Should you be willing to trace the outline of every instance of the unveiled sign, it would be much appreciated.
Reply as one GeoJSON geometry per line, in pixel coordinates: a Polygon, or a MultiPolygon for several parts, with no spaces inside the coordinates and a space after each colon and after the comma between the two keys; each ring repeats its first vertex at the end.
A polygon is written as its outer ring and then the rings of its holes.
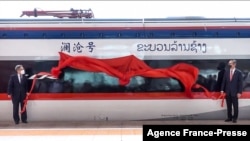
{"type": "Polygon", "coordinates": [[[66,40],[58,39],[38,39],[40,40],[32,39],[24,39],[14,40],[10,39],[6,40],[0,40],[0,52],[1,60],[8,60],[7,58],[13,59],[13,57],[18,57],[22,56],[27,58],[30,57],[37,57],[33,59],[40,60],[44,60],[47,56],[47,59],[57,60],[59,56],[57,52],[65,52],[72,55],[81,55],[94,57],[99,58],[111,58],[125,56],[130,55],[134,55],[141,59],[178,59],[203,59],[207,58],[222,59],[231,58],[231,56],[236,57],[244,58],[250,50],[250,39],[234,39],[236,38],[228,39],[220,39],[215,39],[64,39],[66,40]]]}

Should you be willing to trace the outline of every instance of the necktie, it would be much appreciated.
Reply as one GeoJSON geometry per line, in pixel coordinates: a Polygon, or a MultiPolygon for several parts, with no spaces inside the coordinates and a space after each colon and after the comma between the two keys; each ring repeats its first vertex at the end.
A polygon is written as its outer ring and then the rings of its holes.
{"type": "Polygon", "coordinates": [[[232,80],[233,74],[233,70],[230,70],[230,82],[232,80]]]}

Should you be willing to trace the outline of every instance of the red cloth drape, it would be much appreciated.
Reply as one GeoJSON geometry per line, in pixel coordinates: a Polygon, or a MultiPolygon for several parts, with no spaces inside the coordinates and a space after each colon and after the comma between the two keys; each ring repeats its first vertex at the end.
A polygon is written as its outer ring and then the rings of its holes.
{"type": "Polygon", "coordinates": [[[191,90],[192,87],[196,82],[198,76],[199,70],[195,67],[189,64],[184,63],[180,63],[173,66],[169,68],[154,69],[150,67],[141,60],[132,55],[123,57],[108,59],[98,59],[82,56],[71,56],[61,52],[59,52],[60,56],[60,60],[58,66],[52,69],[51,74],[57,77],[60,73],[60,70],[66,67],[71,67],[76,69],[88,71],[93,72],[102,72],[106,73],[111,76],[118,78],[120,85],[125,85],[129,83],[131,77],[137,76],[141,76],[155,78],[160,78],[169,77],[177,79],[184,85],[186,93],[188,97],[192,97],[191,90]]]}
{"type": "MultiPolygon", "coordinates": [[[[191,91],[192,88],[201,88],[205,90],[205,94],[207,97],[211,97],[211,94],[203,87],[197,84],[196,83],[199,71],[197,68],[189,64],[184,63],[180,63],[168,68],[164,68],[154,69],[150,67],[141,60],[132,55],[118,58],[106,59],[97,59],[84,56],[71,56],[61,52],[59,52],[60,58],[58,66],[51,69],[51,73],[41,72],[37,74],[37,76],[46,74],[47,75],[57,77],[59,76],[61,72],[60,70],[66,67],[69,67],[81,70],[93,72],[102,72],[106,73],[111,76],[118,78],[120,85],[125,85],[129,83],[131,77],[137,76],[141,76],[155,78],[168,78],[166,77],[174,78],[180,81],[183,85],[185,89],[185,93],[189,98],[193,98],[191,91]]],[[[34,87],[36,80],[36,76],[33,80],[32,87],[29,93],[31,93],[34,87]]],[[[25,105],[21,112],[25,111],[28,99],[28,95],[24,103],[25,105]]]]}

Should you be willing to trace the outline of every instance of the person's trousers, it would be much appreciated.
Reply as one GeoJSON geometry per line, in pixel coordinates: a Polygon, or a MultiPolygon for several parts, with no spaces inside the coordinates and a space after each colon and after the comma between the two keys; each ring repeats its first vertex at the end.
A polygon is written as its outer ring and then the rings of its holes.
{"type": "Polygon", "coordinates": [[[227,113],[228,119],[230,119],[237,120],[238,118],[238,112],[239,114],[238,107],[238,98],[236,94],[236,96],[232,96],[229,94],[227,94],[226,97],[227,109],[227,113]]]}

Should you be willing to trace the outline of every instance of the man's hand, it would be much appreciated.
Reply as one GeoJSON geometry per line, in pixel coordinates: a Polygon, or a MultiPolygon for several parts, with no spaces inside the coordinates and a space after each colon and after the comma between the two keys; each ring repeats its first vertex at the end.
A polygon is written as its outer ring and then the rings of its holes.
{"type": "Polygon", "coordinates": [[[11,98],[11,95],[8,95],[8,98],[11,98]]]}
{"type": "Polygon", "coordinates": [[[240,98],[241,96],[240,92],[239,94],[238,92],[237,97],[240,98]]]}
{"type": "Polygon", "coordinates": [[[31,95],[29,94],[31,93],[26,93],[27,96],[31,95]]]}
{"type": "Polygon", "coordinates": [[[219,92],[221,93],[221,96],[225,96],[225,95],[224,91],[219,92]]]}

